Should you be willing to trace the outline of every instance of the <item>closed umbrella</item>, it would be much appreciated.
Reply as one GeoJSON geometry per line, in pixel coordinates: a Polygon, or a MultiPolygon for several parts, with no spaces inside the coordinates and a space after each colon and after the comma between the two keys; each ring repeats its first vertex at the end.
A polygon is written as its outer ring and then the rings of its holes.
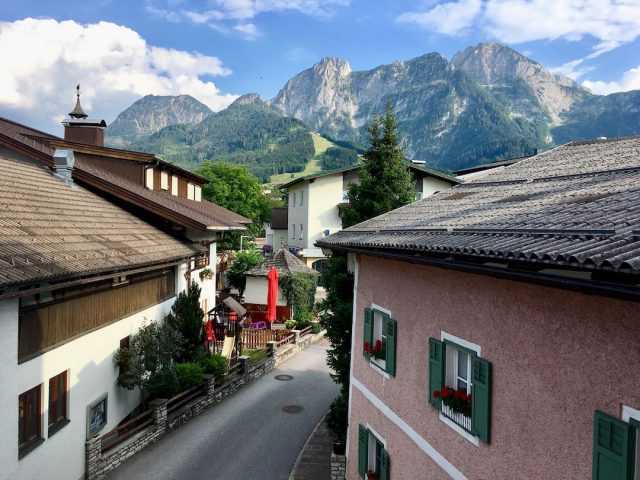
{"type": "Polygon", "coordinates": [[[275,267],[272,266],[267,275],[268,285],[267,298],[267,302],[266,321],[270,323],[274,322],[276,319],[276,307],[278,296],[278,273],[275,267]]]}

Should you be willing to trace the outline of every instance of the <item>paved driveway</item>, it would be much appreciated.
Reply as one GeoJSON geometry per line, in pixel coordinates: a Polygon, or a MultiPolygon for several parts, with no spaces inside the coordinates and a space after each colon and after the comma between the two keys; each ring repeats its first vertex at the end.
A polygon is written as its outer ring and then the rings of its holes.
{"type": "Polygon", "coordinates": [[[107,477],[111,480],[117,479],[192,480],[197,479],[220,480],[287,480],[298,455],[306,440],[338,394],[338,387],[331,379],[325,362],[326,350],[325,346],[313,345],[297,354],[293,358],[179,428],[157,443],[130,459],[107,477]],[[275,375],[292,375],[294,380],[280,381],[275,379],[275,375]]]}

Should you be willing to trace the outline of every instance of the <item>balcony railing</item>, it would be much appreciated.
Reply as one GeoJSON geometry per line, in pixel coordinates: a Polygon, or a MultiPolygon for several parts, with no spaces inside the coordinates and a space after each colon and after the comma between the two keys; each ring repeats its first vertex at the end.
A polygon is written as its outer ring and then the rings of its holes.
{"type": "Polygon", "coordinates": [[[455,411],[446,405],[442,404],[442,410],[441,410],[444,415],[463,428],[471,433],[471,417],[466,416],[461,413],[455,411]]]}

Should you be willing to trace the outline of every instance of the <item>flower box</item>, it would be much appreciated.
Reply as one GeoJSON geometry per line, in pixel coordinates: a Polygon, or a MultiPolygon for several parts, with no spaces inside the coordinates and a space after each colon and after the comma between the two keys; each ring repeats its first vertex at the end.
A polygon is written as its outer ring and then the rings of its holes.
{"type": "Polygon", "coordinates": [[[443,404],[441,409],[442,414],[466,430],[471,432],[471,417],[467,416],[462,413],[454,411],[453,409],[443,404]]]}

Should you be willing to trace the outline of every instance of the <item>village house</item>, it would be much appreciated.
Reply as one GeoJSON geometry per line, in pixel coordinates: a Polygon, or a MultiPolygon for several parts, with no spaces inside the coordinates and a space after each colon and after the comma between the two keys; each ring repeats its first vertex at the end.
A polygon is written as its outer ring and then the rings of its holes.
{"type": "Polygon", "coordinates": [[[318,247],[348,254],[355,278],[347,464],[347,479],[562,479],[627,480],[639,478],[640,376],[640,325],[638,318],[640,279],[640,137],[571,143],[526,159],[470,182],[318,240],[318,247]]]}
{"type": "Polygon", "coordinates": [[[65,140],[0,117],[0,226],[0,353],[4,374],[0,410],[5,426],[0,436],[1,479],[24,479],[44,477],[54,479],[80,479],[85,475],[85,439],[110,430],[130,414],[140,402],[140,393],[117,387],[118,368],[112,357],[145,322],[161,320],[169,311],[175,296],[193,280],[201,285],[203,310],[215,302],[215,242],[227,231],[245,229],[247,219],[201,199],[198,191],[206,180],[157,159],[151,155],[102,147],[104,122],[87,120],[79,103],[65,122],[65,140]]]}
{"type": "MultiPolygon", "coordinates": [[[[314,245],[316,241],[342,229],[342,219],[341,210],[348,201],[347,194],[350,183],[358,182],[358,165],[301,177],[279,187],[288,191],[288,231],[285,245],[297,253],[308,266],[322,273],[322,263],[326,259],[321,249],[314,245]]],[[[460,183],[455,177],[429,168],[421,163],[410,163],[410,168],[416,191],[416,198],[421,199],[460,183]]]]}

